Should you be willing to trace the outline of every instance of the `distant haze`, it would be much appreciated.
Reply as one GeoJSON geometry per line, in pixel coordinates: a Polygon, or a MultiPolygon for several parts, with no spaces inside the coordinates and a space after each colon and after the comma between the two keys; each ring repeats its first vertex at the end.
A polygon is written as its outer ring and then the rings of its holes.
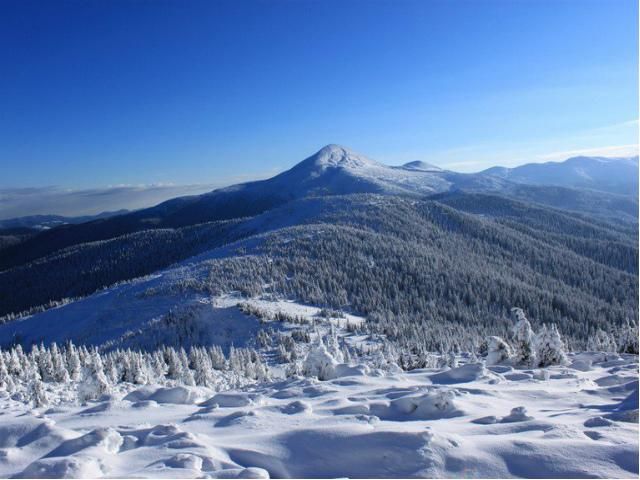
{"type": "Polygon", "coordinates": [[[130,210],[152,206],[165,200],[180,196],[201,194],[214,189],[216,185],[149,185],[145,186],[122,186],[77,190],[63,189],[55,187],[0,189],[0,219],[4,219],[39,214],[54,214],[68,216],[93,215],[107,211],[126,209],[130,210]]]}

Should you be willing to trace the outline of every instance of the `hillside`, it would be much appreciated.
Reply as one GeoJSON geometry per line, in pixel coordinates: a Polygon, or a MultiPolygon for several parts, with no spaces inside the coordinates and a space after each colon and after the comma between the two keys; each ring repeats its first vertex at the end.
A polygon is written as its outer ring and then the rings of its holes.
{"type": "MultiPolygon", "coordinates": [[[[316,305],[345,309],[373,318],[377,329],[402,337],[417,328],[453,328],[461,333],[461,342],[487,334],[503,332],[509,309],[516,304],[526,309],[536,323],[555,321],[572,341],[582,344],[596,327],[607,329],[637,315],[637,246],[632,232],[617,231],[551,210],[493,196],[458,194],[435,201],[380,195],[352,195],[300,199],[252,218],[173,230],[151,231],[70,249],[27,266],[0,274],[4,305],[15,311],[67,296],[80,296],[119,280],[154,272],[164,263],[169,264],[187,256],[202,253],[163,273],[97,293],[91,297],[0,327],[0,341],[7,343],[19,337],[24,343],[70,339],[95,343],[117,340],[119,334],[175,309],[194,302],[201,296],[228,294],[237,291],[246,296],[274,295],[316,305]],[[115,325],[124,330],[117,334],[99,333],[115,325]],[[474,214],[464,213],[473,204],[474,214]],[[138,297],[142,291],[156,293],[138,297]]],[[[439,335],[434,334],[426,347],[438,350],[439,335]]]]}

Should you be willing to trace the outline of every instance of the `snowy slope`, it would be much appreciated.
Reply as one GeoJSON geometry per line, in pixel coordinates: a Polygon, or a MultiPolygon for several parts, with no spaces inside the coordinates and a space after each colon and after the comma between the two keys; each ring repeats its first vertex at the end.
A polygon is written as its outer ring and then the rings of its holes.
{"type": "Polygon", "coordinates": [[[638,367],[636,355],[606,360],[604,354],[573,355],[572,366],[535,370],[514,370],[508,367],[485,368],[482,364],[469,364],[450,370],[417,370],[407,373],[386,374],[371,369],[354,369],[332,380],[290,379],[223,393],[195,387],[133,387],[84,405],[63,404],[48,408],[33,409],[0,395],[0,477],[36,478],[41,477],[229,478],[432,477],[556,477],[638,478],[638,367]]]}
{"type": "Polygon", "coordinates": [[[371,193],[406,194],[425,194],[448,190],[452,184],[439,174],[440,170],[407,164],[403,167],[391,167],[370,159],[343,146],[331,144],[324,147],[313,155],[299,163],[292,168],[270,179],[259,182],[252,182],[223,189],[219,192],[242,191],[253,193],[259,191],[266,195],[274,195],[279,192],[292,198],[298,198],[310,195],[325,194],[371,193]]]}
{"type": "MultiPolygon", "coordinates": [[[[393,257],[402,265],[427,262],[428,258],[418,253],[426,250],[431,255],[442,255],[449,275],[463,282],[470,282],[465,265],[480,260],[446,230],[440,231],[440,225],[455,230],[466,224],[465,244],[494,227],[489,221],[479,221],[428,201],[419,203],[412,199],[375,195],[315,197],[296,200],[256,216],[231,223],[225,230],[227,245],[210,250],[203,248],[198,255],[147,277],[111,287],[75,302],[34,315],[19,321],[0,325],[0,347],[19,341],[25,346],[42,341],[63,343],[69,337],[77,343],[101,344],[107,341],[117,342],[126,335],[135,346],[135,339],[150,338],[138,332],[158,325],[157,320],[171,311],[180,312],[196,307],[204,312],[203,301],[209,301],[207,283],[213,262],[230,266],[242,263],[243,267],[228,277],[227,282],[253,280],[256,273],[245,269],[251,259],[263,265],[270,260],[295,257],[307,265],[311,262],[321,262],[322,258],[313,259],[314,252],[334,258],[340,254],[326,243],[340,236],[343,242],[352,237],[371,245],[383,238],[386,244],[406,245],[406,251],[376,247],[367,254],[353,256],[355,268],[377,273],[367,282],[371,284],[387,275],[380,267],[386,260],[375,256],[393,257]],[[465,251],[460,271],[446,259],[450,256],[459,256],[465,251]],[[318,240],[306,247],[310,236],[318,240]],[[321,244],[333,253],[322,253],[321,244]]],[[[567,217],[553,215],[543,222],[545,211],[539,210],[531,214],[541,218],[541,223],[532,225],[544,237],[545,223],[568,225],[570,230],[593,239],[609,239],[587,225],[569,224],[567,217]]],[[[263,293],[259,285],[282,280],[277,292],[284,298],[301,299],[300,288],[295,295],[282,289],[284,284],[312,269],[305,267],[287,278],[263,270],[250,296],[263,293]]],[[[549,258],[558,257],[557,265],[567,263],[573,269],[586,263],[571,250],[557,251],[557,246],[547,247],[535,240],[533,246],[549,258]]],[[[97,269],[91,257],[83,264],[82,256],[69,255],[39,271],[62,269],[65,263],[84,266],[79,271],[97,269]]],[[[612,283],[624,281],[627,289],[615,292],[623,300],[626,291],[632,292],[631,279],[608,269],[603,273],[612,283]]],[[[604,300],[590,290],[572,290],[566,301],[604,300]]],[[[522,218],[528,215],[523,205],[498,202],[496,208],[513,207],[512,216],[522,218]]],[[[416,287],[427,281],[420,274],[420,265],[404,277],[416,287]]],[[[501,239],[502,245],[509,245],[513,233],[502,228],[491,235],[492,240],[501,239]]],[[[422,291],[419,296],[433,300],[432,313],[443,307],[439,298],[429,297],[430,291],[422,291]]],[[[351,274],[338,268],[330,270],[339,278],[351,274]]],[[[214,294],[229,293],[241,285],[226,290],[226,282],[214,294]]],[[[483,206],[483,198],[469,197],[473,206],[483,206]]],[[[557,293],[559,284],[554,282],[542,287],[557,293]]],[[[104,250],[104,256],[121,254],[118,248],[104,250]]],[[[53,276],[38,284],[44,288],[57,278],[53,276]]],[[[520,259],[508,267],[520,271],[520,263],[520,259]]],[[[479,278],[479,285],[490,289],[489,282],[479,278]]],[[[504,276],[504,270],[490,270],[496,274],[504,276]]],[[[32,284],[37,271],[26,279],[32,284]]],[[[68,269],[74,281],[77,270],[68,269]]],[[[347,243],[334,248],[345,250],[347,243]]],[[[491,212],[493,207],[478,212],[491,212]]],[[[519,238],[519,250],[524,245],[519,238]]],[[[340,288],[348,282],[341,280],[340,288]]],[[[612,234],[611,241],[619,238],[612,234]]]]}

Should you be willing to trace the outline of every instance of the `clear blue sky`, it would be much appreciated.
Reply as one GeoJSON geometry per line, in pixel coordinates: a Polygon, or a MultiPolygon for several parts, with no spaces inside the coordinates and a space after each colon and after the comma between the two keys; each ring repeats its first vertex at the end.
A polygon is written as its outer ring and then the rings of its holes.
{"type": "Polygon", "coordinates": [[[121,184],[176,183],[225,183],[266,175],[287,168],[328,143],[341,143],[390,165],[420,159],[463,171],[475,171],[491,165],[558,159],[578,151],[627,154],[637,142],[638,94],[637,4],[636,0],[372,1],[100,1],[4,1],[0,5],[0,188],[55,185],[76,189],[121,184]]]}

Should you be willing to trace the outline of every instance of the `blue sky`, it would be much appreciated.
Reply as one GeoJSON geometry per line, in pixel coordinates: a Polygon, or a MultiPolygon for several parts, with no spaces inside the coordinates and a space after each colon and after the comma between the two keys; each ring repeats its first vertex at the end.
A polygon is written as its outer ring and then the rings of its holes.
{"type": "Polygon", "coordinates": [[[637,151],[638,86],[637,7],[636,0],[368,1],[94,1],[42,1],[3,1],[0,8],[0,188],[56,186],[74,190],[119,185],[197,184],[220,185],[273,174],[291,166],[328,143],[340,143],[385,163],[394,164],[420,159],[461,171],[476,171],[496,164],[513,165],[534,161],[559,160],[578,153],[628,154],[637,151]]]}

